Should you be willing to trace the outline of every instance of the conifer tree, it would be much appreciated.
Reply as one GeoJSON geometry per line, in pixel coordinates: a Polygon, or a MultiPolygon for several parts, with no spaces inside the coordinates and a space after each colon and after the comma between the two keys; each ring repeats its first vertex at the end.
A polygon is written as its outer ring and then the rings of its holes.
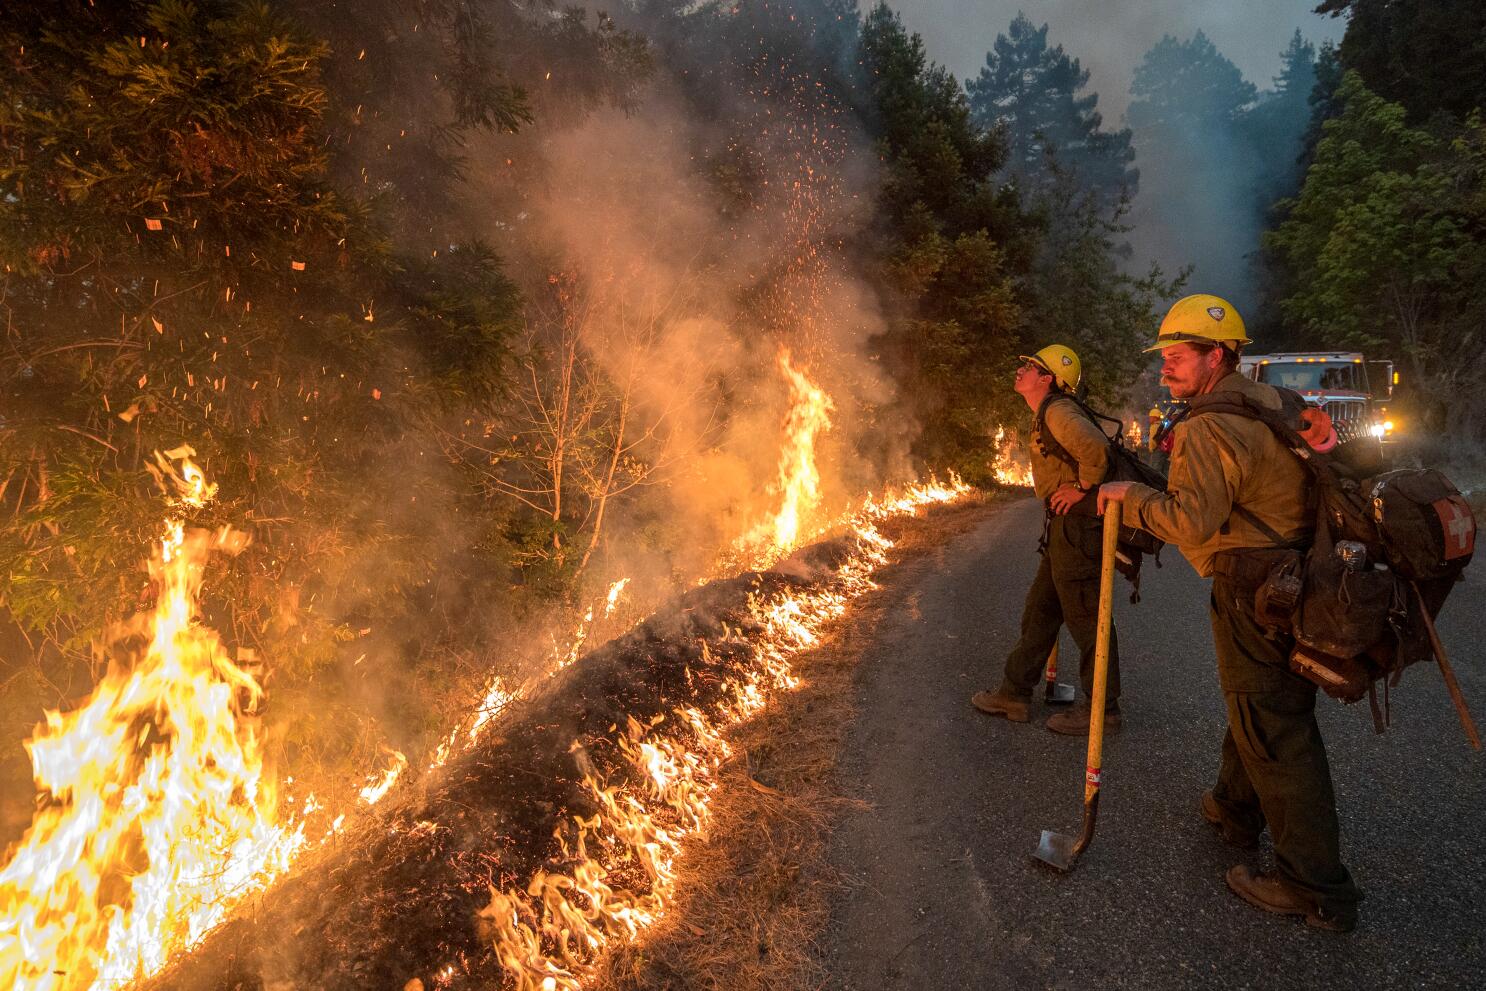
{"type": "Polygon", "coordinates": [[[950,73],[928,61],[920,38],[907,32],[896,14],[881,4],[868,13],[862,28],[861,57],[869,126],[888,170],[881,194],[881,225],[876,235],[885,250],[884,277],[893,314],[881,347],[922,429],[914,451],[929,466],[957,468],[976,478],[986,472],[986,444],[997,423],[1014,411],[1014,396],[1005,385],[1019,341],[1022,313],[1015,280],[1030,262],[1032,224],[1021,212],[1014,195],[998,190],[993,177],[1005,162],[1005,150],[998,136],[975,125],[964,91],[950,73]]]}
{"type": "Polygon", "coordinates": [[[1243,79],[1240,70],[1218,50],[1200,29],[1187,43],[1166,35],[1145,55],[1135,71],[1131,88],[1132,100],[1127,113],[1130,124],[1138,130],[1154,130],[1173,137],[1185,134],[1198,136],[1235,123],[1258,95],[1255,86],[1243,79]]]}
{"type": "Polygon", "coordinates": [[[1009,155],[1007,171],[1034,189],[1054,184],[1054,167],[1072,176],[1109,215],[1136,192],[1138,178],[1129,129],[1104,131],[1096,93],[1082,94],[1090,74],[1060,46],[1048,47],[1048,24],[1036,28],[1024,14],[1018,14],[1007,33],[998,36],[978,76],[967,84],[971,106],[981,127],[1004,129],[1009,155]]]}
{"type": "Polygon", "coordinates": [[[1486,6],[1475,0],[1322,0],[1315,12],[1348,18],[1347,27],[1338,50],[1343,67],[1359,72],[1369,89],[1386,99],[1406,107],[1409,124],[1418,125],[1443,112],[1460,124],[1475,109],[1486,108],[1486,6]]]}
{"type": "Polygon", "coordinates": [[[1144,55],[1134,74],[1126,120],[1131,125],[1144,176],[1146,195],[1137,201],[1133,217],[1137,250],[1143,246],[1172,270],[1192,265],[1196,287],[1228,297],[1244,312],[1252,312],[1248,256],[1262,226],[1262,211],[1248,177],[1255,175],[1257,150],[1244,138],[1244,118],[1257,97],[1257,90],[1200,30],[1187,42],[1167,35],[1144,55]]]}

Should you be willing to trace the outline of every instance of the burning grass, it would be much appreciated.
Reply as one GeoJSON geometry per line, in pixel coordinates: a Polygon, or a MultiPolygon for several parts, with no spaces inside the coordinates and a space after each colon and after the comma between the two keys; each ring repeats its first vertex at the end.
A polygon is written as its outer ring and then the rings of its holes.
{"type": "Polygon", "coordinates": [[[924,504],[953,498],[962,490],[924,488],[862,510],[839,538],[798,552],[769,572],[751,572],[694,589],[642,624],[512,701],[480,737],[436,772],[387,796],[375,815],[349,825],[344,835],[274,892],[209,936],[200,948],[147,986],[174,989],[305,987],[328,989],[377,987],[484,988],[504,980],[520,988],[575,988],[588,979],[597,960],[661,918],[675,889],[682,839],[706,825],[719,772],[732,754],[718,729],[755,717],[776,690],[794,685],[789,658],[814,646],[819,631],[844,610],[847,599],[871,588],[869,576],[889,545],[875,525],[924,504]]]}
{"type": "MultiPolygon", "coordinates": [[[[282,823],[262,770],[255,657],[230,658],[197,613],[204,550],[186,543],[183,519],[172,519],[155,568],[160,603],[136,620],[151,648],[139,663],[121,666],[76,714],[49,714],[50,734],[32,741],[39,781],[54,798],[0,878],[0,970],[22,991],[68,991],[144,981],[160,987],[461,987],[503,981],[520,989],[577,989],[605,954],[658,922],[674,897],[682,843],[707,827],[719,772],[731,754],[725,728],[754,717],[777,691],[798,686],[789,664],[862,591],[890,545],[877,525],[963,494],[964,486],[923,485],[867,503],[838,523],[839,537],[798,550],[782,561],[820,501],[813,437],[828,426],[829,399],[781,354],[781,368],[794,384],[777,489],[782,509],[748,546],[752,571],[695,589],[628,634],[577,660],[594,612],[547,674],[510,689],[493,678],[480,708],[457,725],[416,786],[392,791],[407,763],[402,753],[368,779],[359,794],[367,807],[397,796],[377,817],[336,815],[315,844],[304,840],[310,817],[333,815],[312,797],[282,823]],[[306,850],[291,882],[266,891],[306,850]],[[198,746],[208,732],[224,746],[198,746]],[[99,719],[119,732],[99,733],[99,719]]],[[[160,459],[160,482],[179,490],[179,505],[200,507],[213,493],[181,449],[160,459]]],[[[611,588],[606,616],[625,583],[611,588]]]]}
{"type": "MultiPolygon", "coordinates": [[[[826,856],[831,831],[841,816],[861,803],[842,795],[835,775],[838,756],[854,714],[853,680],[860,654],[875,632],[877,617],[897,600],[893,586],[900,568],[893,566],[873,575],[883,585],[854,602],[850,617],[822,646],[797,657],[793,665],[803,684],[727,734],[734,755],[721,767],[711,807],[712,828],[689,841],[684,848],[685,877],[671,910],[644,940],[621,947],[606,957],[592,984],[607,991],[659,991],[663,989],[719,989],[752,991],[823,986],[825,978],[814,945],[828,922],[830,900],[842,887],[826,856]]],[[[882,530],[894,542],[895,558],[934,546],[983,519],[984,497],[972,496],[949,508],[935,509],[928,521],[887,524],[882,530]]]]}

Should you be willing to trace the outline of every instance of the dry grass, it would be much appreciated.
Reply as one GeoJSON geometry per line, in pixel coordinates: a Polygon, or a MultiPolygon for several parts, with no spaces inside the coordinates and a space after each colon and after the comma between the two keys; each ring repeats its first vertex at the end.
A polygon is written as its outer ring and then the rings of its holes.
{"type": "Polygon", "coordinates": [[[680,890],[671,911],[637,943],[609,955],[594,983],[608,991],[722,991],[781,991],[820,987],[824,982],[814,944],[828,923],[832,896],[840,889],[840,879],[827,860],[829,837],[838,817],[857,802],[844,796],[836,775],[837,759],[853,716],[853,673],[883,611],[894,602],[918,552],[937,546],[981,521],[992,498],[980,497],[895,525],[893,562],[876,576],[881,587],[856,602],[825,645],[797,659],[794,667],[804,683],[728,735],[735,757],[724,767],[714,799],[712,828],[685,846],[680,890]]]}

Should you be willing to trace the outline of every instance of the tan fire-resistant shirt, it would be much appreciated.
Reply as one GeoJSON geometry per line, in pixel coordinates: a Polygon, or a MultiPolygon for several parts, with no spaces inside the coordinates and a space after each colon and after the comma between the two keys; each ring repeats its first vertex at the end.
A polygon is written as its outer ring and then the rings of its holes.
{"type": "Polygon", "coordinates": [[[1108,438],[1071,400],[1054,399],[1045,407],[1044,428],[1078,463],[1077,470],[1060,458],[1042,454],[1041,434],[1034,427],[1030,445],[1030,458],[1035,494],[1044,502],[1062,485],[1075,482],[1086,489],[1103,482],[1108,464],[1108,438]]]}
{"type": "MultiPolygon", "coordinates": [[[[1180,422],[1174,429],[1167,492],[1161,492],[1136,483],[1126,497],[1126,521],[1178,547],[1201,577],[1213,574],[1213,556],[1220,550],[1277,546],[1275,541],[1233,508],[1238,504],[1288,540],[1306,536],[1313,528],[1314,519],[1307,508],[1310,480],[1307,470],[1263,422],[1233,414],[1207,413],[1180,422]]],[[[1269,407],[1280,409],[1280,398],[1275,389],[1234,372],[1216,383],[1212,392],[1232,391],[1248,396],[1269,407]]]]}

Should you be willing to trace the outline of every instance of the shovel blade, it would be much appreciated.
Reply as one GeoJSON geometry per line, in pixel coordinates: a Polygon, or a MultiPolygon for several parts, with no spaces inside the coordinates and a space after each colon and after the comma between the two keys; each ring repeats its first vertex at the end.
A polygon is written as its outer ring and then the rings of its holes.
{"type": "Polygon", "coordinates": [[[1069,872],[1074,865],[1078,854],[1076,838],[1048,830],[1044,830],[1034,856],[1038,860],[1062,872],[1069,872]]]}
{"type": "Polygon", "coordinates": [[[1044,699],[1047,704],[1070,704],[1075,700],[1076,690],[1074,686],[1057,683],[1050,683],[1045,686],[1044,699]]]}

